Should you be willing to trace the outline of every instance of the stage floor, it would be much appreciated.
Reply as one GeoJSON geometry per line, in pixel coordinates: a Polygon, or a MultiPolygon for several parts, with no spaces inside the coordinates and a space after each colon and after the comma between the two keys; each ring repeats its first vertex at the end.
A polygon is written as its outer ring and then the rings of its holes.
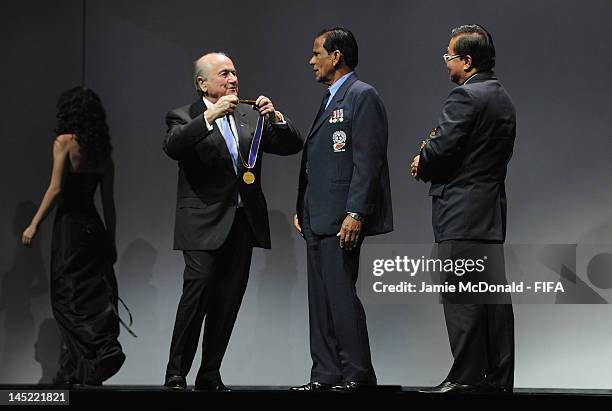
{"type": "MultiPolygon", "coordinates": [[[[99,387],[81,387],[68,390],[66,398],[71,408],[84,409],[116,407],[125,404],[162,409],[194,409],[210,403],[220,401],[224,403],[257,403],[294,405],[305,403],[327,405],[331,402],[340,401],[343,405],[354,404],[385,404],[391,408],[411,404],[415,401],[431,404],[436,403],[462,402],[483,404],[482,400],[486,400],[486,404],[509,402],[516,404],[526,401],[531,405],[535,402],[548,403],[559,400],[575,404],[586,405],[604,401],[612,404],[612,389],[560,389],[516,388],[513,394],[485,394],[441,395],[425,394],[417,392],[420,387],[381,386],[376,390],[352,393],[323,392],[319,393],[290,392],[287,386],[230,386],[232,392],[215,393],[194,391],[192,385],[185,391],[172,391],[158,385],[107,385],[99,387]]],[[[0,391],[5,399],[9,393],[26,392],[31,390],[52,391],[51,387],[39,385],[0,385],[0,391]]]]}

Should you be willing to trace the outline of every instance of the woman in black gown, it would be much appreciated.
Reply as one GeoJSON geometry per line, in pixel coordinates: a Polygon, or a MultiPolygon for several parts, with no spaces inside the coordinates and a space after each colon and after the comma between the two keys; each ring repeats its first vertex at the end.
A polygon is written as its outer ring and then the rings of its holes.
{"type": "Polygon", "coordinates": [[[118,292],[113,266],[116,260],[115,233],[115,209],[113,195],[113,181],[114,169],[111,157],[111,145],[103,107],[99,98],[92,90],[82,87],[75,87],[63,93],[58,102],[58,123],[53,144],[53,165],[51,181],[38,210],[22,236],[23,245],[30,246],[39,226],[51,210],[57,205],[52,237],[51,268],[51,300],[53,313],[61,332],[63,343],[59,371],[54,381],[55,385],[68,386],[75,384],[98,385],[118,372],[125,359],[119,341],[118,292]],[[94,204],[94,194],[99,186],[105,225],[101,219],[94,204]]]}

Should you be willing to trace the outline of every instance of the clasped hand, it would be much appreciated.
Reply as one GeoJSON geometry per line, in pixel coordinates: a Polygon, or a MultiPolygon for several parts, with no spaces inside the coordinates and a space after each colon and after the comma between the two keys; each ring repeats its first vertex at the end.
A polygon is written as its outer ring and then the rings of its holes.
{"type": "Polygon", "coordinates": [[[411,175],[416,178],[418,179],[418,169],[420,157],[420,155],[416,155],[418,156],[415,156],[411,165],[411,175]]]}

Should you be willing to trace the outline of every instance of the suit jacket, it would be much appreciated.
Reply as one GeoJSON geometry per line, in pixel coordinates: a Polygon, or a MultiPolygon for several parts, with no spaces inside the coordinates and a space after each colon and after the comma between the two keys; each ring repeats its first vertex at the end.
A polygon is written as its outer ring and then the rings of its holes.
{"type": "Polygon", "coordinates": [[[454,239],[462,239],[504,242],[506,231],[506,204],[505,181],[507,166],[512,154],[516,130],[516,115],[514,106],[508,94],[492,72],[480,72],[464,84],[452,90],[445,103],[435,132],[420,151],[418,175],[422,180],[432,182],[429,193],[432,198],[432,223],[436,242],[454,239]]]}
{"type": "Polygon", "coordinates": [[[366,217],[362,231],[364,235],[372,235],[390,232],[393,228],[390,184],[387,157],[388,129],[386,111],[377,91],[371,86],[357,79],[353,73],[341,86],[323,113],[315,119],[306,141],[302,157],[297,206],[298,219],[303,222],[304,200],[307,196],[309,218],[312,231],[319,235],[334,235],[338,232],[347,212],[356,212],[366,217]],[[342,110],[342,121],[339,121],[338,110],[342,110]],[[332,122],[335,113],[338,121],[332,122]]]}
{"type": "MultiPolygon", "coordinates": [[[[261,188],[261,172],[263,152],[285,155],[295,154],[303,147],[303,140],[288,118],[284,125],[274,125],[266,121],[254,173],[256,178],[253,184],[247,185],[242,179],[245,169],[240,160],[237,175],[226,143],[215,122],[212,131],[208,130],[203,116],[206,106],[201,98],[192,104],[172,110],[166,115],[167,133],[163,145],[165,153],[178,162],[179,170],[174,238],[174,249],[187,250],[215,250],[223,244],[231,228],[234,219],[239,193],[249,222],[256,240],[255,246],[270,248],[270,234],[266,201],[261,188]]],[[[239,150],[246,161],[259,116],[249,105],[239,104],[234,111],[234,117],[239,136],[239,150]]]]}

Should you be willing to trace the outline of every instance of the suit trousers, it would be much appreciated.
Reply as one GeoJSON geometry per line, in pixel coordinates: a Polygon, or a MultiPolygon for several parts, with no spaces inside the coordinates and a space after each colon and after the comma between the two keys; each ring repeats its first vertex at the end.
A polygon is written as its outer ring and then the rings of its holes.
{"type": "Polygon", "coordinates": [[[339,239],[335,236],[321,236],[314,234],[310,228],[307,202],[306,198],[302,222],[302,227],[307,246],[308,296],[309,304],[310,346],[312,360],[311,381],[329,384],[336,384],[348,381],[356,381],[375,384],[376,378],[372,363],[364,308],[356,292],[361,241],[357,247],[351,251],[342,250],[339,245],[339,239]]]}
{"type": "Polygon", "coordinates": [[[185,265],[182,293],[177,311],[166,374],[186,376],[190,370],[197,348],[203,321],[206,316],[202,343],[202,362],[196,378],[196,385],[206,382],[220,381],[219,371],[242,300],[247,285],[254,241],[253,233],[242,208],[238,208],[228,237],[220,248],[215,250],[183,250],[185,265]]]}
{"type": "MultiPolygon", "coordinates": [[[[510,295],[497,293],[465,295],[458,296],[442,295],[444,312],[453,360],[452,367],[445,381],[474,385],[484,384],[496,388],[513,389],[515,352],[514,345],[514,317],[510,295]]],[[[490,284],[506,284],[505,267],[503,244],[472,241],[449,240],[438,244],[438,258],[443,259],[463,260],[485,258],[485,270],[481,273],[463,275],[459,281],[453,272],[446,280],[450,282],[468,281],[475,282],[484,281],[490,284]]]]}

